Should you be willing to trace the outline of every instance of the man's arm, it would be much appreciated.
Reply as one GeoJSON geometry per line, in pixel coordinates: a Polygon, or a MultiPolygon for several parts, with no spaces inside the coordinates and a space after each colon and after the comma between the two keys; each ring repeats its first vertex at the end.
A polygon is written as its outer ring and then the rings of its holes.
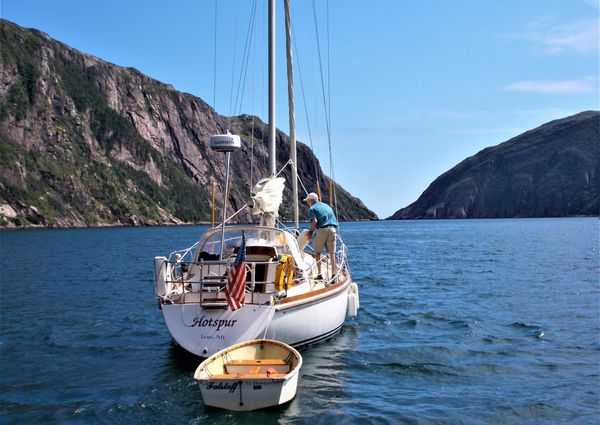
{"type": "Polygon", "coordinates": [[[311,221],[311,226],[309,236],[309,241],[312,237],[312,236],[317,224],[317,219],[313,218],[311,221]]]}

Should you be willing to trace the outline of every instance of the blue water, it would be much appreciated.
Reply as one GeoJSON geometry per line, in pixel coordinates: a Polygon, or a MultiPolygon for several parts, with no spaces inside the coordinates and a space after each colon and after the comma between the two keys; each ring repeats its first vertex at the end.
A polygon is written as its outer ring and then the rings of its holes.
{"type": "Polygon", "coordinates": [[[152,258],[194,243],[203,227],[184,227],[0,231],[1,267],[0,423],[69,423],[178,423],[193,424],[298,423],[319,424],[550,423],[600,424],[600,352],[599,219],[582,219],[538,219],[425,221],[342,223],[342,232],[349,248],[352,273],[361,290],[361,308],[358,319],[348,321],[343,333],[332,341],[305,349],[297,397],[287,406],[253,413],[233,413],[205,408],[192,375],[198,361],[173,346],[153,297],[152,258]]]}

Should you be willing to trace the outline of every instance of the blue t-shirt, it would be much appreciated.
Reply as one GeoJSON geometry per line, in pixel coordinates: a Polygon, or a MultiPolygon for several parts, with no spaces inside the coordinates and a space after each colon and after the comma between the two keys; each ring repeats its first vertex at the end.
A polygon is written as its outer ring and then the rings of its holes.
{"type": "Polygon", "coordinates": [[[333,226],[337,227],[338,223],[334,214],[330,206],[322,202],[317,202],[311,206],[308,211],[308,216],[311,220],[316,218],[317,222],[316,228],[320,228],[333,225],[333,226]]]}

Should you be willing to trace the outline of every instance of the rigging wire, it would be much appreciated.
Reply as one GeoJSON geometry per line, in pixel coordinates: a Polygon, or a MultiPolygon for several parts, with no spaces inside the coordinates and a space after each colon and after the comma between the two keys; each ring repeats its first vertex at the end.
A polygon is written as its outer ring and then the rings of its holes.
{"type": "Polygon", "coordinates": [[[313,7],[313,11],[315,30],[316,37],[317,43],[318,59],[319,63],[321,84],[323,101],[326,120],[326,124],[328,139],[330,139],[330,130],[328,116],[328,107],[325,95],[325,86],[323,72],[322,58],[320,45],[320,41],[317,16],[316,9],[315,0],[313,0],[312,3],[313,7]]]}
{"type": "MultiPolygon", "coordinates": [[[[328,118],[330,128],[331,126],[331,77],[330,54],[330,23],[329,4],[329,0],[327,0],[326,5],[327,11],[326,15],[327,21],[327,80],[328,102],[329,107],[328,112],[328,118]]],[[[336,211],[336,217],[339,216],[338,210],[337,193],[335,181],[335,177],[333,155],[332,142],[330,137],[329,141],[330,171],[331,175],[330,188],[330,200],[333,200],[333,204],[336,211]],[[331,199],[332,195],[334,199],[331,199]]]]}
{"type": "Polygon", "coordinates": [[[329,4],[329,0],[327,0],[326,5],[327,41],[327,87],[328,107],[329,105],[328,114],[328,119],[331,124],[331,77],[330,54],[330,25],[329,4]]]}
{"type": "Polygon", "coordinates": [[[248,68],[249,60],[253,39],[253,35],[257,1],[254,0],[252,7],[246,35],[246,38],[240,74],[237,87],[236,100],[234,106],[234,114],[239,114],[241,112],[248,68]],[[239,105],[237,104],[239,99],[239,105]]]}
{"type": "Polygon", "coordinates": [[[214,41],[213,46],[214,44],[213,59],[213,108],[216,113],[216,91],[217,69],[217,0],[214,0],[214,41]]]}
{"type": "Polygon", "coordinates": [[[252,99],[251,103],[252,105],[251,109],[252,113],[251,134],[251,148],[250,171],[250,176],[249,185],[250,191],[252,191],[253,183],[253,174],[254,152],[254,143],[255,121],[255,87],[256,65],[256,44],[254,44],[253,53],[253,60],[252,83],[252,99]]]}
{"type": "MultiPolygon", "coordinates": [[[[333,170],[332,159],[331,131],[330,116],[330,108],[328,105],[326,95],[324,78],[323,71],[322,57],[321,53],[319,32],[315,1],[316,0],[312,0],[316,39],[317,37],[317,47],[319,63],[321,82],[322,95],[324,107],[328,141],[330,161],[330,169],[333,170]]],[[[333,204],[333,174],[330,177],[330,204],[333,204]]],[[[329,45],[329,38],[328,43],[329,45]]]]}
{"type": "Polygon", "coordinates": [[[235,23],[234,40],[233,59],[231,75],[230,96],[229,109],[228,126],[231,130],[231,120],[233,113],[232,109],[234,80],[235,70],[237,43],[238,21],[238,7],[239,5],[236,1],[235,18],[235,23]]]}
{"type": "MultiPolygon", "coordinates": [[[[260,61],[261,69],[261,76],[264,78],[260,78],[261,85],[259,93],[263,94],[267,92],[266,86],[267,82],[265,77],[268,73],[267,71],[268,63],[267,59],[260,61]]],[[[265,14],[267,5],[263,2],[265,5],[265,11],[260,14],[261,18],[261,23],[260,27],[262,30],[261,32],[262,36],[261,41],[261,45],[265,45],[268,35],[268,29],[266,13],[265,14]]],[[[266,111],[265,113],[266,96],[261,95],[260,98],[261,105],[260,106],[260,116],[264,118],[266,111]]],[[[264,140],[267,133],[264,125],[261,129],[261,137],[260,141],[261,145],[266,147],[268,142],[264,140]]]]}
{"type": "MultiPolygon", "coordinates": [[[[251,136],[251,142],[250,165],[250,173],[249,188],[252,193],[253,185],[254,152],[255,138],[255,120],[256,116],[255,109],[256,79],[256,57],[257,36],[254,32],[253,36],[255,40],[252,47],[253,52],[252,77],[252,105],[251,109],[252,113],[251,136]]],[[[256,27],[255,25],[253,31],[256,32],[256,27]]]]}
{"type": "MultiPolygon", "coordinates": [[[[311,150],[313,153],[313,165],[315,173],[315,178],[317,186],[317,193],[320,199],[322,199],[321,195],[320,184],[320,178],[317,165],[316,154],[314,147],[312,135],[309,115],[304,87],[300,61],[300,57],[297,46],[297,43],[294,42],[293,45],[295,53],[297,65],[298,75],[299,75],[301,91],[306,119],[307,126],[311,150]]],[[[292,24],[292,35],[294,40],[297,40],[295,34],[294,27],[292,24]]]]}

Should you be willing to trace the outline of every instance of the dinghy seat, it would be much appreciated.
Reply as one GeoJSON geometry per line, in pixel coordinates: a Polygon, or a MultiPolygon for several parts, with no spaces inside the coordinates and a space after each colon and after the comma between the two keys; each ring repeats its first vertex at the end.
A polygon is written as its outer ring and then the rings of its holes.
{"type": "Polygon", "coordinates": [[[291,363],[287,363],[282,359],[252,359],[248,360],[232,360],[224,364],[227,374],[237,373],[248,374],[258,374],[256,373],[264,374],[266,373],[271,374],[275,373],[286,374],[291,371],[291,363]]]}
{"type": "Polygon", "coordinates": [[[232,360],[226,364],[233,365],[260,365],[258,366],[267,365],[283,365],[287,363],[282,359],[277,358],[275,359],[260,359],[238,360],[232,360]]]}
{"type": "Polygon", "coordinates": [[[255,379],[271,379],[282,378],[287,375],[284,373],[273,373],[266,372],[262,373],[232,373],[217,375],[212,375],[210,379],[220,380],[218,379],[224,380],[255,379]]]}

